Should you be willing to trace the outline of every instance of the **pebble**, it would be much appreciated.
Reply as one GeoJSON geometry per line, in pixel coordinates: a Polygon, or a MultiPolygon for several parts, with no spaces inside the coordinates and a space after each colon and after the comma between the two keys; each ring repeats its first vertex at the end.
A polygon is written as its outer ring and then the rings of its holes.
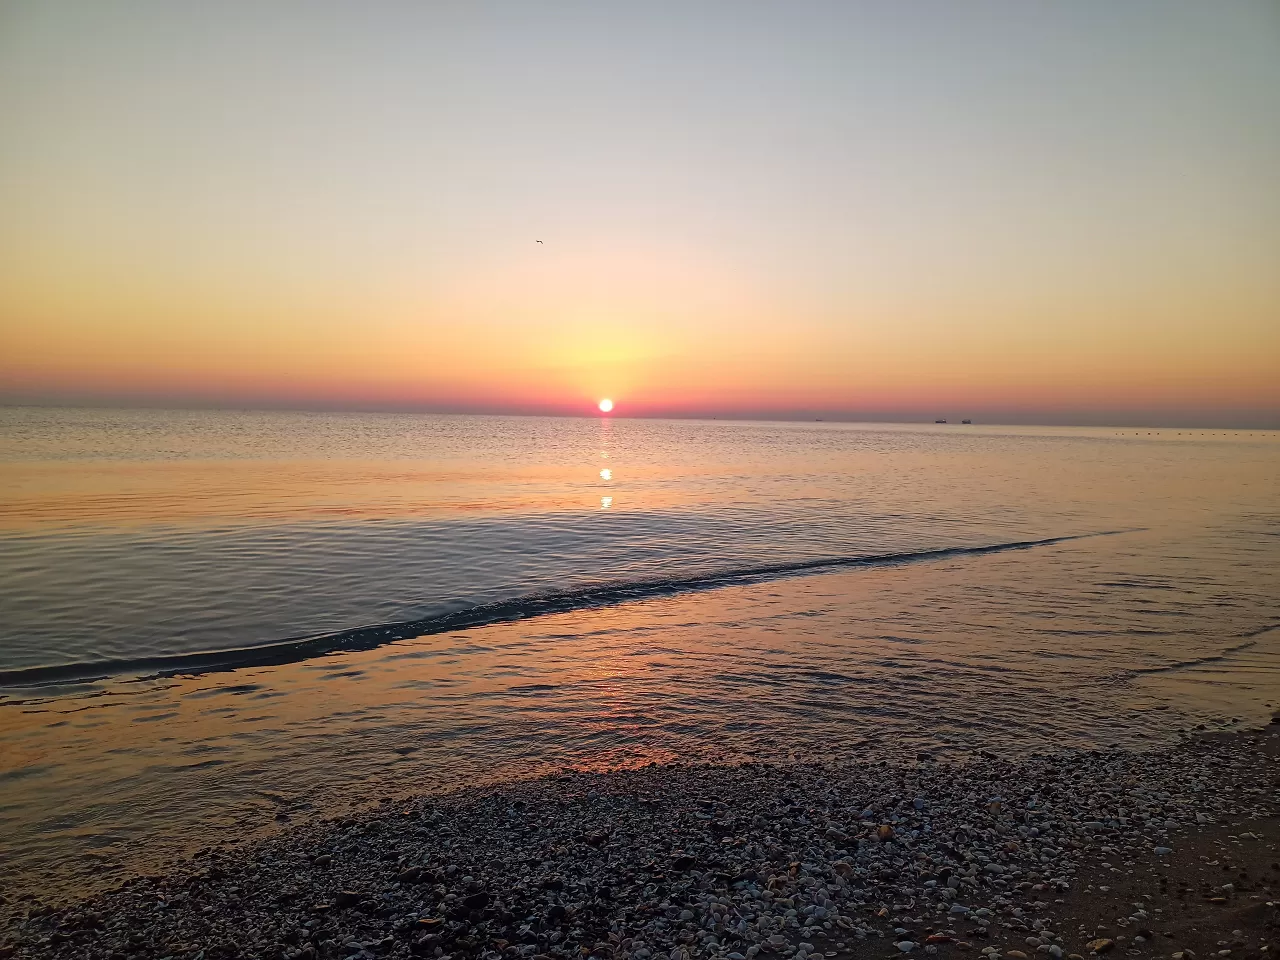
{"type": "MultiPolygon", "coordinates": [[[[295,822],[276,837],[227,851],[210,850],[172,874],[142,878],[82,903],[39,909],[25,904],[8,924],[15,960],[101,960],[137,954],[136,943],[148,943],[153,957],[193,956],[188,945],[236,944],[206,955],[280,956],[281,960],[335,960],[342,955],[449,960],[696,960],[814,960],[855,941],[881,937],[899,953],[974,950],[973,941],[1015,923],[1028,951],[1057,960],[1084,960],[1081,954],[1065,954],[1045,924],[1045,909],[1102,855],[1118,869],[1198,823],[1268,814],[1264,796],[1252,808],[1230,787],[1255,782],[1246,757],[1235,766],[1214,762],[1214,790],[1204,790],[1204,754],[1184,746],[1160,753],[1084,752],[1017,760],[987,756],[960,765],[932,759],[929,764],[655,766],[604,773],[568,771],[530,780],[380,805],[376,810],[331,821],[295,822]],[[102,920],[83,935],[57,938],[71,918],[92,913],[102,920]]],[[[1118,943],[1101,937],[1088,944],[1088,953],[1107,954],[1118,943]]],[[[986,960],[1000,960],[1000,950],[983,945],[986,960]]],[[[1011,949],[1007,960],[1027,960],[1027,951],[1011,949]]],[[[1142,917],[1125,923],[1145,937],[1142,917]]]]}

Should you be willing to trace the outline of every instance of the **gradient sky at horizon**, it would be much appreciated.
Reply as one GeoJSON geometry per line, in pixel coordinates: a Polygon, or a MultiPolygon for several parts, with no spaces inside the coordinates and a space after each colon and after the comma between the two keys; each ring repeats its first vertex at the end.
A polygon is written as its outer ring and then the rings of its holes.
{"type": "Polygon", "coordinates": [[[589,413],[607,395],[623,414],[807,416],[1280,426],[1280,7],[1268,2],[992,3],[223,3],[0,0],[0,393],[4,398],[589,413]]]}

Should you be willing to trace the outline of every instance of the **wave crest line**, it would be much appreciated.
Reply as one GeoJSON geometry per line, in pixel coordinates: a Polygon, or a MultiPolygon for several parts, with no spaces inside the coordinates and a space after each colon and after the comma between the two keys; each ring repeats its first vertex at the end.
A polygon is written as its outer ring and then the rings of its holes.
{"type": "Polygon", "coordinates": [[[406,639],[561,613],[751,583],[831,569],[897,565],[1036,548],[1089,538],[1136,531],[1115,530],[970,547],[952,547],[887,554],[834,557],[752,566],[680,577],[605,583],[561,592],[529,595],[481,604],[461,610],[408,621],[369,625],[228,650],[22,668],[0,671],[0,687],[26,687],[100,681],[130,673],[140,680],[287,663],[338,652],[364,650],[406,639]]]}

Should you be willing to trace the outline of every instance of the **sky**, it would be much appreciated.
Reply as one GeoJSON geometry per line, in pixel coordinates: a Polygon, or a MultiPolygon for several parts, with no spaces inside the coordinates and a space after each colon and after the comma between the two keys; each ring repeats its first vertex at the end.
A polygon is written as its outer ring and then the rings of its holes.
{"type": "Polygon", "coordinates": [[[751,2],[387,2],[0,0],[0,398],[10,402],[97,402],[587,414],[607,395],[620,415],[807,417],[1280,427],[1280,7],[1272,2],[751,2]]]}

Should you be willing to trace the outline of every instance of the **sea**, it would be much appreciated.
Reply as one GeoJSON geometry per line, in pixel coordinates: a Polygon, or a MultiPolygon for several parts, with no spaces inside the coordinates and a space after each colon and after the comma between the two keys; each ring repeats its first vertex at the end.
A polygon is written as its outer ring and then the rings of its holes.
{"type": "Polygon", "coordinates": [[[77,892],[174,863],[201,846],[250,840],[312,817],[339,816],[386,800],[574,768],[601,769],[681,762],[962,761],[982,750],[1009,756],[1076,750],[1159,749],[1195,732],[1265,724],[1280,703],[1280,433],[1269,431],[629,419],[0,407],[0,863],[0,891],[77,892]]]}

